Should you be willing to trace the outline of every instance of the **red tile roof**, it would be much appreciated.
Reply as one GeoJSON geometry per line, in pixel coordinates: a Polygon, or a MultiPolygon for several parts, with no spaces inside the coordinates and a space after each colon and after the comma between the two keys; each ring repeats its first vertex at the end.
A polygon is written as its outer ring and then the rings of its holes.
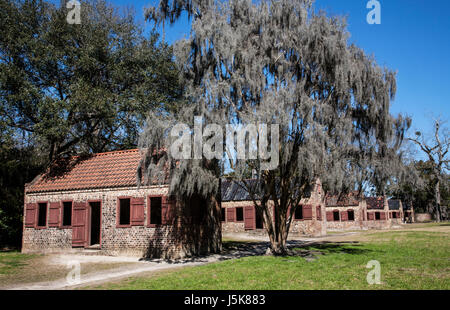
{"type": "Polygon", "coordinates": [[[384,209],[384,204],[385,200],[384,197],[380,196],[382,197],[366,197],[367,209],[384,209]]]}
{"type": "Polygon", "coordinates": [[[36,192],[48,192],[55,191],[120,187],[133,186],[137,186],[137,177],[136,179],[137,168],[141,159],[142,155],[138,149],[115,151],[103,153],[97,153],[86,159],[81,159],[75,156],[71,161],[74,166],[61,176],[53,177],[49,177],[48,173],[41,174],[30,183],[26,185],[25,190],[27,193],[36,192]]]}
{"type": "Polygon", "coordinates": [[[326,207],[347,206],[358,206],[361,199],[359,196],[359,192],[357,191],[351,191],[353,192],[338,194],[340,195],[333,195],[329,194],[325,197],[325,201],[326,207]]]}

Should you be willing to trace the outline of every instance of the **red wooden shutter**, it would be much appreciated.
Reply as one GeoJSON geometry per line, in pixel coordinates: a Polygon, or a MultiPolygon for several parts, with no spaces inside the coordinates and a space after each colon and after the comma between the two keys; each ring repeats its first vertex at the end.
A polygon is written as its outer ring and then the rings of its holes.
{"type": "Polygon", "coordinates": [[[173,224],[175,219],[176,219],[176,213],[177,201],[175,196],[170,196],[169,198],[167,214],[167,221],[172,224],[173,224]]]}
{"type": "Polygon", "coordinates": [[[330,222],[333,221],[333,212],[331,211],[327,211],[326,214],[326,220],[330,222]]]}
{"type": "Polygon", "coordinates": [[[386,220],[386,213],[384,212],[380,212],[380,220],[386,220]]]}
{"type": "Polygon", "coordinates": [[[347,221],[348,219],[348,215],[347,211],[341,211],[340,213],[341,217],[341,221],[347,221]]]}
{"type": "Polygon", "coordinates": [[[312,215],[312,205],[303,205],[303,219],[307,220],[311,220],[313,216],[312,215]]]}
{"type": "Polygon", "coordinates": [[[27,203],[25,206],[25,227],[31,228],[29,227],[35,227],[36,222],[37,210],[37,204],[33,203],[27,203]]]}
{"type": "Polygon", "coordinates": [[[245,230],[251,230],[255,229],[256,225],[255,218],[256,220],[255,213],[255,207],[253,206],[245,206],[244,209],[244,226],[245,230]]]}
{"type": "Polygon", "coordinates": [[[134,226],[140,226],[144,225],[144,218],[145,198],[143,197],[138,197],[140,198],[133,197],[135,198],[131,198],[130,205],[131,203],[131,225],[134,226]]]}
{"type": "Polygon", "coordinates": [[[225,209],[227,210],[227,222],[234,222],[235,220],[235,208],[229,208],[225,209]]]}
{"type": "Polygon", "coordinates": [[[87,208],[85,202],[74,202],[73,206],[72,227],[72,247],[81,247],[85,246],[87,238],[86,228],[87,218],[87,208]]]}
{"type": "Polygon", "coordinates": [[[173,220],[174,218],[173,214],[175,210],[176,204],[176,199],[173,197],[163,196],[162,199],[162,224],[168,225],[173,224],[173,220]]]}
{"type": "Polygon", "coordinates": [[[48,223],[49,227],[58,227],[60,223],[60,203],[58,202],[50,202],[49,211],[49,218],[48,223]]]}
{"type": "Polygon", "coordinates": [[[367,219],[370,220],[374,220],[374,213],[372,212],[368,212],[367,215],[367,219]]]}
{"type": "Polygon", "coordinates": [[[162,196],[161,201],[161,212],[162,210],[161,219],[161,224],[165,225],[168,224],[168,197],[166,196],[162,196]]]}
{"type": "Polygon", "coordinates": [[[320,206],[316,206],[316,214],[317,220],[321,220],[322,218],[321,206],[319,205],[320,206]]]}

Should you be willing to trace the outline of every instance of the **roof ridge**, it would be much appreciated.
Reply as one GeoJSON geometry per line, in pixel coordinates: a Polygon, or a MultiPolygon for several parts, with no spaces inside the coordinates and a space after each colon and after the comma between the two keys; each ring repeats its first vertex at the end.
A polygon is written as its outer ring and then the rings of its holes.
{"type": "Polygon", "coordinates": [[[101,156],[109,154],[120,153],[129,153],[139,151],[139,149],[137,148],[133,149],[117,150],[112,151],[96,153],[93,153],[92,156],[101,156]]]}

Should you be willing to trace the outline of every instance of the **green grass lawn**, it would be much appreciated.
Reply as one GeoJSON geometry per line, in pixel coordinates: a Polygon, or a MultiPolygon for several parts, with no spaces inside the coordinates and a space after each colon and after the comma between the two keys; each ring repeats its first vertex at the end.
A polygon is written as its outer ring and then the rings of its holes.
{"type": "Polygon", "coordinates": [[[19,271],[21,267],[27,266],[29,261],[38,256],[37,255],[31,254],[22,254],[16,251],[9,252],[0,252],[0,275],[6,275],[13,274],[19,271]]]}
{"type": "Polygon", "coordinates": [[[448,232],[406,231],[389,231],[366,235],[362,241],[350,243],[346,242],[324,243],[298,249],[302,254],[309,253],[315,255],[316,259],[308,261],[301,256],[278,257],[264,256],[243,258],[194,267],[190,267],[143,276],[133,277],[118,282],[88,287],[92,289],[222,289],[239,290],[252,289],[256,290],[324,289],[450,289],[450,246],[448,232]],[[367,273],[371,270],[365,267],[370,260],[379,260],[381,267],[381,284],[369,285],[366,280],[367,273]]]}

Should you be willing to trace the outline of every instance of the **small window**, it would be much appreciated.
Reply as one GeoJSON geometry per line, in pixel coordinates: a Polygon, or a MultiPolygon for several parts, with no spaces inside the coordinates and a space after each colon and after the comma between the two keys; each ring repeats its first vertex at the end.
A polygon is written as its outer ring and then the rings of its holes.
{"type": "Polygon", "coordinates": [[[333,211],[333,221],[340,221],[339,211],[333,211]]]}
{"type": "Polygon", "coordinates": [[[375,212],[375,220],[380,220],[380,212],[375,212]]]}
{"type": "Polygon", "coordinates": [[[237,207],[236,210],[236,221],[242,221],[244,220],[243,213],[243,208],[241,207],[237,207]]]}
{"type": "Polygon", "coordinates": [[[47,226],[46,225],[47,219],[47,203],[39,203],[38,206],[38,226],[43,227],[47,226]]]}
{"type": "Polygon", "coordinates": [[[225,208],[221,208],[221,221],[224,222],[225,222],[225,218],[226,214],[225,216],[226,210],[225,208]]]}
{"type": "Polygon", "coordinates": [[[72,202],[68,201],[70,202],[63,202],[63,217],[62,226],[71,226],[72,218],[72,202]]]}
{"type": "Polygon", "coordinates": [[[119,225],[130,225],[130,199],[128,198],[124,198],[126,199],[119,199],[119,225]]]}
{"type": "Polygon", "coordinates": [[[354,211],[352,210],[348,210],[348,221],[354,221],[354,211]]]}
{"type": "Polygon", "coordinates": [[[397,212],[392,212],[392,218],[397,218],[397,212]]]}
{"type": "Polygon", "coordinates": [[[295,210],[294,217],[294,219],[298,220],[303,219],[303,208],[300,204],[295,210]]]}
{"type": "Polygon", "coordinates": [[[150,224],[160,225],[162,222],[162,198],[160,197],[151,197],[150,200],[150,212],[151,210],[150,219],[150,224]]]}

